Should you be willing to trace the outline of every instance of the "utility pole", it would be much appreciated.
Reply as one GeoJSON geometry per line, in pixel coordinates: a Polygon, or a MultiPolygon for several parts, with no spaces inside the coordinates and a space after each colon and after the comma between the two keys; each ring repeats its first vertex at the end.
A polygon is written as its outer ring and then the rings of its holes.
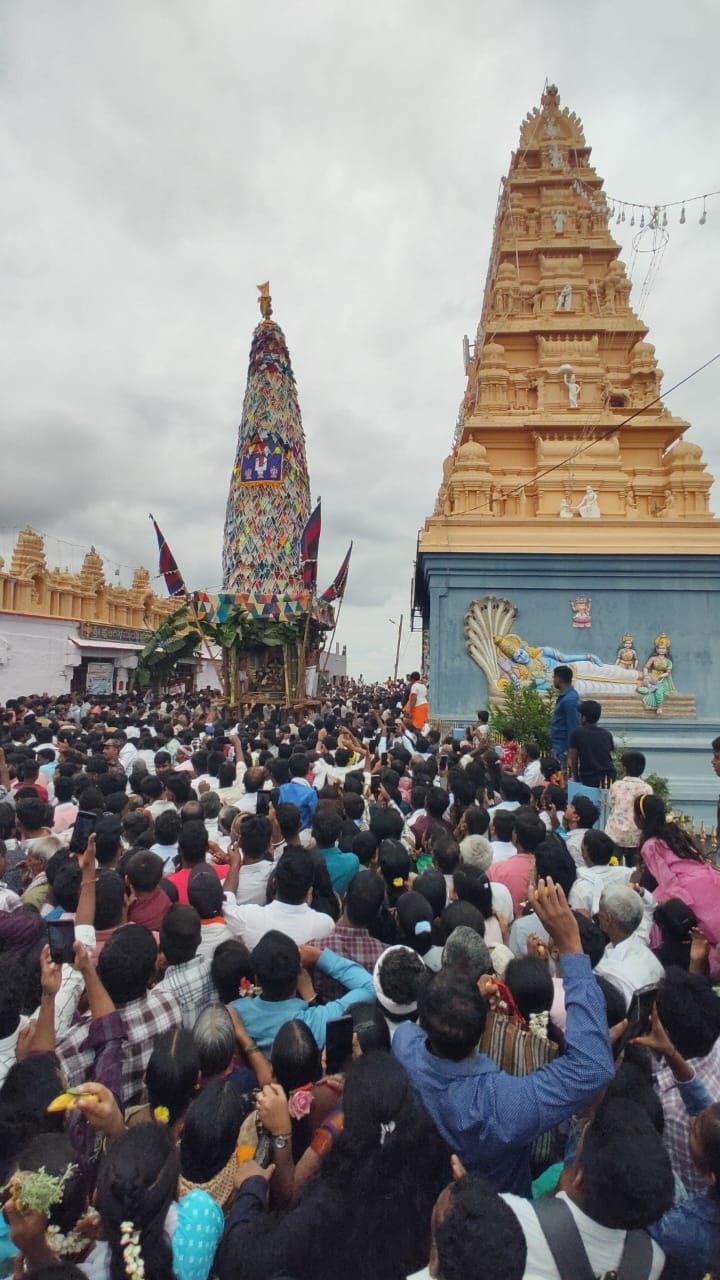
{"type": "Polygon", "coordinates": [[[393,625],[398,625],[398,633],[396,651],[394,670],[394,680],[397,680],[400,655],[400,650],[403,626],[403,614],[401,614],[399,624],[395,624],[394,619],[388,619],[393,625]]]}

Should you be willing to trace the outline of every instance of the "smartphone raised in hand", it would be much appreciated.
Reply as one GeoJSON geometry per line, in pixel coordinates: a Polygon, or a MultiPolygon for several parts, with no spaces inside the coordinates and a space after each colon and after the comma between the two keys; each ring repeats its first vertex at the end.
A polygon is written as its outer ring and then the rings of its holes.
{"type": "Polygon", "coordinates": [[[616,1059],[631,1040],[646,1034],[650,1030],[653,1007],[657,998],[658,986],[652,985],[637,990],[633,995],[628,1008],[626,1030],[612,1048],[616,1059]]]}
{"type": "Polygon", "coordinates": [[[51,958],[53,963],[60,964],[67,963],[72,965],[74,960],[75,926],[73,921],[56,920],[47,922],[46,926],[51,958]]]}
{"type": "Polygon", "coordinates": [[[335,1074],[346,1070],[352,1058],[354,1023],[351,1014],[328,1021],[326,1029],[326,1074],[335,1074]]]}
{"type": "Polygon", "coordinates": [[[94,832],[97,821],[97,816],[95,812],[79,810],[76,817],[69,846],[69,853],[81,854],[85,852],[90,836],[94,832]]]}

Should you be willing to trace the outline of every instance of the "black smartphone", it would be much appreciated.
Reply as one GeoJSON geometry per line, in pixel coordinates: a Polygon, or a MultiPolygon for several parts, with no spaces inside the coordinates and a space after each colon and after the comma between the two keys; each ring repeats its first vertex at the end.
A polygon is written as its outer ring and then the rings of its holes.
{"type": "Polygon", "coordinates": [[[73,964],[74,959],[75,926],[73,921],[56,920],[47,922],[47,930],[48,942],[52,961],[57,964],[73,964]]]}
{"type": "Polygon", "coordinates": [[[326,1031],[326,1074],[334,1074],[346,1070],[352,1057],[354,1023],[351,1014],[328,1021],[326,1031]]]}
{"type": "Polygon", "coordinates": [[[69,852],[79,854],[84,853],[90,836],[96,828],[97,816],[95,812],[78,810],[69,846],[69,852]]]}
{"type": "Polygon", "coordinates": [[[387,767],[388,763],[388,751],[382,753],[380,758],[380,762],[383,767],[387,767]]]}
{"type": "Polygon", "coordinates": [[[623,1034],[614,1046],[614,1056],[617,1058],[631,1040],[645,1034],[650,1030],[652,1011],[657,997],[658,987],[653,985],[639,989],[635,992],[629,1004],[627,1015],[627,1027],[623,1034]]]}
{"type": "Polygon", "coordinates": [[[271,803],[271,793],[268,791],[258,791],[257,796],[256,811],[257,815],[268,816],[271,803]]]}
{"type": "Polygon", "coordinates": [[[447,755],[441,755],[439,758],[439,769],[442,770],[446,768],[448,763],[448,759],[447,755]]]}
{"type": "Polygon", "coordinates": [[[277,806],[280,801],[280,788],[275,787],[268,793],[270,798],[270,806],[277,809],[277,806]]]}

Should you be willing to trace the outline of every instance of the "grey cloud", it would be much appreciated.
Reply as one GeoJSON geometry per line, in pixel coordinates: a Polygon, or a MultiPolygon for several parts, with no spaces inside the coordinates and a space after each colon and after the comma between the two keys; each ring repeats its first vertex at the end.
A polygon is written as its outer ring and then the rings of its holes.
{"type": "MultiPolygon", "coordinates": [[[[468,0],[370,0],[363,6],[338,5],[332,0],[280,0],[265,9],[224,1],[97,5],[93,0],[12,0],[3,7],[0,146],[5,181],[0,216],[0,408],[3,422],[2,531],[31,522],[56,538],[97,548],[124,565],[157,563],[148,510],[154,510],[191,585],[218,588],[225,503],[241,410],[250,335],[257,320],[254,285],[270,276],[276,317],[288,336],[303,412],[313,495],[323,495],[324,521],[319,580],[329,584],[354,537],[350,582],[338,629],[356,671],[384,677],[394,662],[395,634],[387,619],[407,612],[417,530],[432,507],[464,387],[460,349],[463,332],[474,333],[480,313],[498,189],[525,114],[538,101],[545,75],[558,80],[563,101],[580,114],[609,192],[655,203],[714,186],[707,128],[719,109],[714,54],[720,32],[718,7],[699,0],[679,17],[671,0],[657,0],[649,24],[645,10],[613,0],[601,8],[512,0],[494,8],[468,0]]],[[[714,281],[720,268],[720,200],[701,229],[694,209],[683,229],[671,218],[671,240],[644,313],[668,386],[713,352],[720,326],[714,281]]],[[[714,420],[718,366],[667,400],[720,469],[720,450],[714,420]]],[[[403,640],[403,669],[418,662],[418,637],[403,640]]],[[[633,272],[636,299],[648,262],[639,255],[633,272]]],[[[632,245],[625,227],[622,256],[630,262],[632,245]]]]}

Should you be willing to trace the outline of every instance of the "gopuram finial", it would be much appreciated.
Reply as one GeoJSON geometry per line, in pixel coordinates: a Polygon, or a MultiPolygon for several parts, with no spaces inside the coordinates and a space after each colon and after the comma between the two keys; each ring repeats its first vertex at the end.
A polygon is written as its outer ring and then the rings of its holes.
{"type": "Polygon", "coordinates": [[[259,304],[262,316],[264,320],[268,320],[272,315],[272,302],[270,294],[270,286],[269,281],[257,286],[259,294],[259,304]]]}

